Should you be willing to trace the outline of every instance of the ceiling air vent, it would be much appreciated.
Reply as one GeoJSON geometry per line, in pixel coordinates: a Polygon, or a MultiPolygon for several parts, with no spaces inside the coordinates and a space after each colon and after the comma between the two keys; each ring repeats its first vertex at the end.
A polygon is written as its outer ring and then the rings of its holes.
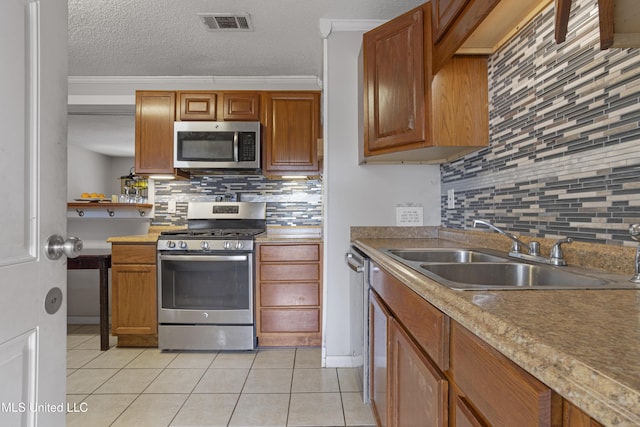
{"type": "Polygon", "coordinates": [[[205,25],[208,31],[253,31],[253,28],[249,14],[240,15],[236,14],[226,14],[198,13],[198,15],[205,25]]]}

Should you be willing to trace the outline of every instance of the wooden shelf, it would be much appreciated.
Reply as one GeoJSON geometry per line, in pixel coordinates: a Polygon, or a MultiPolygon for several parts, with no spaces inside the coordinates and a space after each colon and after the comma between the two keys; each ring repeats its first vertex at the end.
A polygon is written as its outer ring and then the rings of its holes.
{"type": "Polygon", "coordinates": [[[67,207],[67,217],[74,218],[74,217],[87,218],[148,218],[153,206],[152,204],[123,203],[103,202],[68,202],[67,207]]]}
{"type": "Polygon", "coordinates": [[[154,208],[152,204],[123,203],[103,202],[68,202],[67,206],[70,209],[80,208],[85,209],[102,209],[106,207],[116,208],[120,209],[122,208],[149,209],[154,208]]]}

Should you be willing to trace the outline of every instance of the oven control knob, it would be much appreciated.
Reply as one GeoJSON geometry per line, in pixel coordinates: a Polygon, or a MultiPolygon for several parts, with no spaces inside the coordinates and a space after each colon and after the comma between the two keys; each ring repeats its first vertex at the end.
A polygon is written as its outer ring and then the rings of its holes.
{"type": "Polygon", "coordinates": [[[167,240],[166,246],[169,248],[174,248],[176,247],[176,243],[173,241],[169,240],[168,242],[167,240]]]}
{"type": "Polygon", "coordinates": [[[206,319],[207,317],[208,319],[209,315],[207,312],[203,312],[202,315],[202,317],[206,319]]]}
{"type": "Polygon", "coordinates": [[[235,248],[239,250],[243,248],[244,244],[245,243],[241,241],[237,241],[235,247],[235,248]]]}
{"type": "Polygon", "coordinates": [[[202,241],[200,246],[201,248],[201,249],[205,250],[209,249],[210,245],[209,246],[209,242],[205,241],[202,241]]]}
{"type": "Polygon", "coordinates": [[[183,241],[180,241],[178,244],[179,248],[184,249],[186,249],[188,247],[187,242],[183,241]]]}
{"type": "Polygon", "coordinates": [[[232,249],[232,243],[228,241],[224,241],[226,242],[223,242],[223,247],[225,250],[229,250],[232,249]]]}

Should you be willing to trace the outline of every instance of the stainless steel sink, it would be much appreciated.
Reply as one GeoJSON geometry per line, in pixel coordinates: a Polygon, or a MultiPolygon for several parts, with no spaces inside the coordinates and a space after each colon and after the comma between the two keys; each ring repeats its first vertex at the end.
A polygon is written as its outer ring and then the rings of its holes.
{"type": "Polygon", "coordinates": [[[609,289],[612,282],[605,280],[548,267],[546,266],[509,262],[507,263],[481,263],[465,265],[459,264],[423,264],[419,266],[429,276],[435,276],[434,278],[443,284],[454,289],[491,289],[495,290],[504,289],[609,289]]]}
{"type": "Polygon", "coordinates": [[[403,264],[449,288],[457,290],[545,290],[576,289],[640,289],[640,286],[625,280],[613,280],[601,278],[602,275],[583,273],[571,267],[556,267],[540,264],[532,264],[513,260],[506,254],[488,249],[438,248],[417,248],[415,249],[382,249],[382,251],[403,264]]]}
{"type": "Polygon", "coordinates": [[[436,249],[410,249],[386,250],[387,253],[403,260],[427,263],[464,263],[487,262],[508,262],[507,258],[474,249],[447,249],[440,248],[436,249]]]}

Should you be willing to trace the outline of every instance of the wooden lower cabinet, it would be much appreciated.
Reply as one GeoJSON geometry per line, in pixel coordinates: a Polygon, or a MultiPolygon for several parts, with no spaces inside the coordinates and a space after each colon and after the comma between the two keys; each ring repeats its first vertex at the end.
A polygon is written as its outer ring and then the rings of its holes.
{"type": "Polygon", "coordinates": [[[391,319],[389,323],[390,358],[391,416],[391,426],[405,426],[446,427],[448,422],[448,384],[445,378],[397,321],[391,319]]]}
{"type": "Polygon", "coordinates": [[[456,322],[451,321],[451,352],[450,371],[452,379],[460,390],[466,400],[489,425],[518,426],[561,426],[562,406],[562,398],[542,383],[456,322]]]}
{"type": "Polygon", "coordinates": [[[562,427],[602,427],[604,426],[589,416],[574,405],[568,401],[564,400],[563,403],[563,420],[562,427]]]}
{"type": "Polygon", "coordinates": [[[299,244],[277,243],[259,243],[257,248],[256,279],[256,330],[259,346],[319,346],[321,342],[322,311],[321,307],[322,295],[322,243],[299,244]]]}
{"type": "Polygon", "coordinates": [[[377,425],[393,427],[416,426],[486,427],[601,427],[603,426],[461,325],[448,317],[374,262],[372,262],[370,274],[370,386],[371,406],[377,425]]]}
{"type": "Polygon", "coordinates": [[[369,315],[370,319],[369,341],[370,345],[370,362],[369,366],[370,374],[370,398],[372,411],[378,426],[385,427],[389,425],[388,418],[388,392],[387,388],[388,368],[388,362],[387,358],[388,348],[388,324],[391,316],[388,310],[375,293],[371,290],[370,295],[369,315]]]}
{"type": "Polygon", "coordinates": [[[462,397],[456,394],[452,390],[452,403],[451,426],[462,427],[489,427],[475,412],[467,401],[462,397]]]}
{"type": "Polygon", "coordinates": [[[128,347],[132,346],[149,347],[157,347],[157,329],[158,325],[157,314],[156,256],[156,244],[117,244],[113,243],[112,248],[112,335],[118,337],[118,347],[128,347]]]}

